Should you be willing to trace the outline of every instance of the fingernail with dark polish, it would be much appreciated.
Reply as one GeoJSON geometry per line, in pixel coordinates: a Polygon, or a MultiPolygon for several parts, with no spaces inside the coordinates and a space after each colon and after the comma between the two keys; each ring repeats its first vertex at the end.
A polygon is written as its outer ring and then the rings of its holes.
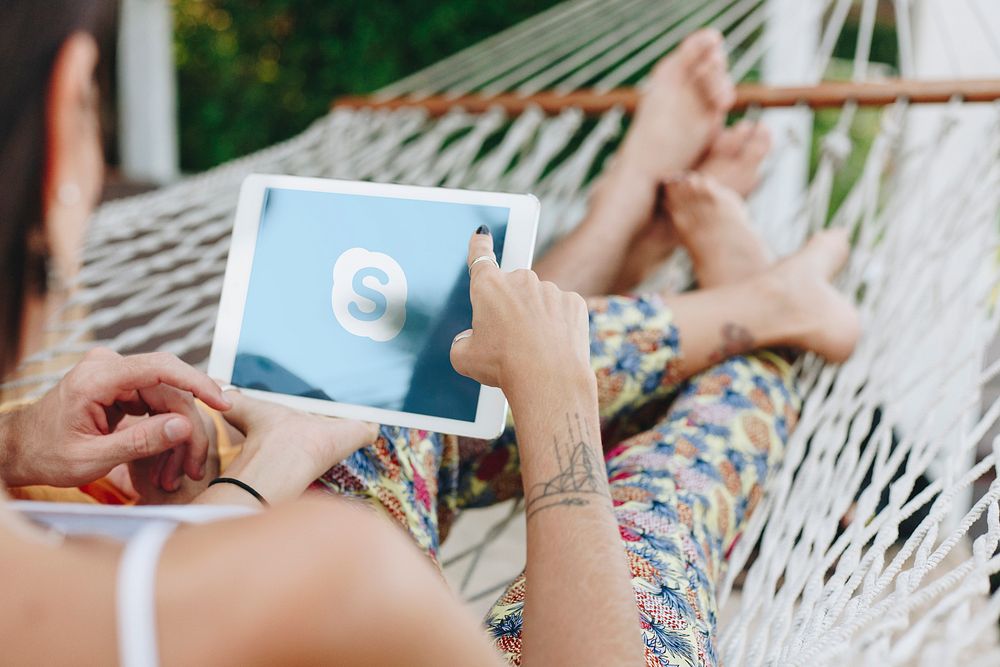
{"type": "Polygon", "coordinates": [[[485,224],[483,224],[476,230],[476,234],[485,235],[491,235],[491,232],[489,226],[485,224]]]}

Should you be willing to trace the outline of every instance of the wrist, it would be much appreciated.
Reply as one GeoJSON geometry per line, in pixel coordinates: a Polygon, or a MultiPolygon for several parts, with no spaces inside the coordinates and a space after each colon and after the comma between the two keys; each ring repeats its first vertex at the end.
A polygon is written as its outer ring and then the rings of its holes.
{"type": "Polygon", "coordinates": [[[23,447],[26,434],[29,430],[27,426],[31,405],[0,414],[0,479],[9,487],[23,486],[30,483],[27,479],[28,475],[23,469],[24,458],[23,453],[23,447]]]}
{"type": "Polygon", "coordinates": [[[515,417],[534,411],[541,407],[547,407],[556,404],[569,404],[588,408],[597,405],[597,388],[596,377],[589,364],[571,362],[564,365],[554,365],[547,368],[535,368],[532,372],[513,376],[504,387],[504,391],[515,417]]]}
{"type": "MultiPolygon", "coordinates": [[[[265,449],[256,447],[252,437],[247,440],[241,453],[221,475],[238,479],[252,487],[271,504],[277,504],[298,498],[317,476],[308,463],[286,450],[276,457],[267,457],[265,449]]],[[[233,486],[233,490],[240,491],[237,487],[233,486]]]]}

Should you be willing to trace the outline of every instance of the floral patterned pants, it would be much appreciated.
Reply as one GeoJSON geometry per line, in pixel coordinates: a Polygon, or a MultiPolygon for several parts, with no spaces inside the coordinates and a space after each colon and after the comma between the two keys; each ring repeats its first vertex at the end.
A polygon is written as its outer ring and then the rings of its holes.
{"type": "MultiPolygon", "coordinates": [[[[721,579],[728,554],[761,496],[770,471],[781,462],[786,441],[797,419],[800,403],[788,362],[775,353],[763,352],[729,359],[706,372],[682,382],[678,381],[679,336],[669,309],[656,297],[609,297],[590,302],[591,360],[597,378],[608,476],[615,513],[629,564],[649,665],[716,665],[716,586],[721,579]]],[[[467,440],[420,431],[383,427],[380,440],[328,472],[317,484],[339,493],[377,499],[436,562],[440,542],[458,511],[485,506],[522,495],[518,454],[513,427],[493,442],[467,440]]],[[[485,619],[496,646],[513,665],[520,662],[522,612],[526,584],[523,572],[507,589],[485,619]]]]}

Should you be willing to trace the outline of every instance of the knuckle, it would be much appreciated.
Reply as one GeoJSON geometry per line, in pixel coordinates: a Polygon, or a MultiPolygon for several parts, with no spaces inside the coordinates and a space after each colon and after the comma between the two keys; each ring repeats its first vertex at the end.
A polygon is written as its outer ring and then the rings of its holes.
{"type": "Polygon", "coordinates": [[[158,365],[175,365],[179,360],[176,355],[167,352],[159,351],[157,352],[151,353],[149,359],[158,365]]]}
{"type": "Polygon", "coordinates": [[[528,269],[519,269],[510,274],[514,280],[521,284],[534,284],[538,282],[537,275],[532,271],[528,269]]]}
{"type": "Polygon", "coordinates": [[[130,459],[140,458],[150,451],[151,439],[145,428],[135,428],[126,442],[126,453],[130,459]]]}

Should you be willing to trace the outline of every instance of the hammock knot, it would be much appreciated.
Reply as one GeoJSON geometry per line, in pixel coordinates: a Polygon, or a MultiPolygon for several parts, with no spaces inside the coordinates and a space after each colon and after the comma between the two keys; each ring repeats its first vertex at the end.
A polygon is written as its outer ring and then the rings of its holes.
{"type": "Polygon", "coordinates": [[[846,132],[832,132],[822,140],[822,152],[834,165],[838,169],[846,163],[853,150],[853,144],[846,132]]]}

